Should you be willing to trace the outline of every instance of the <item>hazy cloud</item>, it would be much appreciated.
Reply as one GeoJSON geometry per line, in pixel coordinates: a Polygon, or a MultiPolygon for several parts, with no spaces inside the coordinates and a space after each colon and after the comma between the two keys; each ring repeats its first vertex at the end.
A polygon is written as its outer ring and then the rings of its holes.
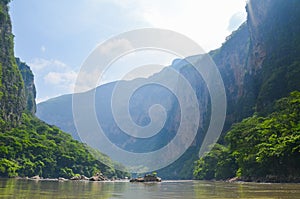
{"type": "Polygon", "coordinates": [[[46,52],[46,47],[45,46],[41,46],[41,50],[43,53],[46,52]]]}
{"type": "Polygon", "coordinates": [[[34,74],[35,82],[37,89],[40,94],[37,99],[37,102],[40,102],[56,96],[68,93],[72,93],[74,89],[74,85],[77,77],[77,71],[74,70],[74,68],[66,64],[60,60],[54,59],[34,58],[29,64],[34,74]]]}
{"type": "Polygon", "coordinates": [[[46,68],[52,68],[50,69],[57,68],[66,68],[67,66],[66,64],[59,60],[53,59],[49,60],[41,58],[36,58],[28,64],[30,65],[30,66],[33,71],[36,72],[40,70],[42,70],[46,68]]]}
{"type": "Polygon", "coordinates": [[[45,76],[44,77],[44,81],[49,84],[53,84],[52,85],[61,87],[69,91],[69,92],[73,90],[75,81],[77,76],[77,74],[76,72],[71,70],[72,71],[64,72],[50,72],[45,76]]]}
{"type": "MultiPolygon", "coordinates": [[[[228,22],[232,16],[232,13],[241,13],[242,16],[246,16],[245,6],[246,4],[245,0],[229,0],[225,1],[215,0],[187,0],[183,1],[179,0],[164,0],[166,1],[156,0],[149,1],[147,0],[126,0],[120,1],[114,0],[113,2],[126,9],[131,10],[129,15],[135,15],[136,18],[140,18],[154,27],[173,30],[183,34],[194,40],[207,51],[215,49],[221,46],[225,39],[231,32],[228,28],[228,22]]],[[[237,18],[241,20],[234,24],[239,24],[243,18],[237,18]]]]}
{"type": "Polygon", "coordinates": [[[237,29],[246,19],[246,13],[244,12],[238,12],[233,15],[231,17],[229,21],[229,24],[227,29],[231,32],[237,29]]]}
{"type": "Polygon", "coordinates": [[[133,49],[133,48],[131,44],[128,40],[124,39],[120,39],[116,40],[113,40],[104,45],[101,45],[99,51],[105,55],[106,54],[114,54],[119,52],[123,52],[124,50],[128,50],[133,49]]]}

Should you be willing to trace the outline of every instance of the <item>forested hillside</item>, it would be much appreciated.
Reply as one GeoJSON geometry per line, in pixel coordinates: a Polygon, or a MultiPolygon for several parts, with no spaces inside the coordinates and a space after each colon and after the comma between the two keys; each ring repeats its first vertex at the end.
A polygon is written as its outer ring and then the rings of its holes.
{"type": "Polygon", "coordinates": [[[262,181],[281,182],[300,181],[300,171],[299,167],[300,163],[300,92],[295,91],[291,93],[289,97],[283,98],[277,101],[272,113],[264,117],[257,114],[245,119],[241,122],[233,125],[229,132],[226,135],[225,139],[227,144],[224,146],[217,144],[207,156],[198,160],[195,168],[194,173],[196,179],[228,179],[236,176],[243,180],[249,181],[262,181]]]}

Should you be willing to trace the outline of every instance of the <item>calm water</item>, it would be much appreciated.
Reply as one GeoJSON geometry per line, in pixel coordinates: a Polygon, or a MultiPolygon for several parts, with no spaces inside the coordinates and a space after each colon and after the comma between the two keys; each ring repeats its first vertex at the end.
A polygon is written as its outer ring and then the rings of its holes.
{"type": "Polygon", "coordinates": [[[197,181],[173,181],[158,183],[140,183],[118,182],[78,182],[70,181],[66,182],[32,181],[9,179],[0,179],[0,198],[28,198],[32,199],[41,198],[101,198],[128,198],[132,199],[139,198],[145,199],[154,198],[180,198],[191,199],[195,198],[204,199],[213,198],[217,199],[226,198],[236,198],[275,199],[300,199],[300,184],[267,184],[245,183],[229,183],[219,182],[197,181]]]}

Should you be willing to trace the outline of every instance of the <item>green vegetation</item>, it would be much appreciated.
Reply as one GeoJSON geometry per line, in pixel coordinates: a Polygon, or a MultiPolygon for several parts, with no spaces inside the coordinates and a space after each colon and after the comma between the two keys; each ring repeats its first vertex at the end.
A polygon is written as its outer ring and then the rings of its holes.
{"type": "Polygon", "coordinates": [[[269,3],[268,14],[263,20],[260,27],[258,27],[259,33],[263,40],[264,46],[265,44],[266,57],[262,65],[261,71],[257,77],[257,81],[259,82],[260,86],[256,92],[257,100],[256,108],[258,112],[267,114],[274,105],[276,100],[286,96],[292,91],[300,89],[300,27],[299,23],[300,19],[300,14],[299,10],[300,6],[300,1],[296,0],[291,0],[288,2],[281,0],[276,0],[269,3]],[[267,23],[268,28],[264,27],[267,23]]]}
{"type": "Polygon", "coordinates": [[[39,175],[45,177],[63,177],[68,178],[77,174],[91,176],[100,171],[105,175],[109,177],[123,177],[128,174],[121,172],[116,173],[116,172],[112,166],[112,161],[106,156],[95,150],[94,149],[93,154],[103,161],[98,160],[90,153],[88,148],[84,144],[74,140],[70,135],[61,131],[56,126],[50,126],[42,122],[30,114],[23,114],[21,125],[17,128],[13,128],[8,131],[1,129],[0,138],[0,152],[1,156],[0,163],[0,177],[30,176],[39,175]],[[105,165],[101,162],[107,163],[107,165],[105,165]]]}
{"type": "Polygon", "coordinates": [[[178,159],[173,163],[168,166],[157,171],[157,175],[163,179],[173,179],[171,180],[178,179],[183,179],[187,180],[193,178],[193,164],[198,158],[197,152],[199,151],[198,147],[192,146],[178,159]]]}
{"type": "Polygon", "coordinates": [[[0,57],[0,69],[1,73],[0,94],[0,119],[4,120],[8,128],[18,126],[22,113],[25,109],[26,104],[24,103],[25,99],[24,83],[22,77],[15,60],[14,53],[14,43],[13,41],[14,37],[11,31],[11,23],[10,18],[8,12],[8,8],[7,4],[10,1],[0,1],[0,57]]]}
{"type": "Polygon", "coordinates": [[[225,135],[226,145],[224,146],[218,144],[204,157],[197,161],[194,171],[194,175],[196,179],[226,179],[237,176],[244,180],[271,181],[300,181],[300,92],[295,91],[291,93],[289,97],[281,99],[277,101],[272,113],[264,117],[262,117],[256,114],[249,118],[243,120],[243,121],[232,126],[231,130],[225,135]]]}
{"type": "Polygon", "coordinates": [[[25,90],[25,94],[26,110],[33,114],[35,114],[36,110],[36,102],[35,104],[36,91],[34,83],[34,76],[30,68],[27,64],[23,62],[18,58],[16,58],[16,62],[21,73],[24,84],[25,90]]]}

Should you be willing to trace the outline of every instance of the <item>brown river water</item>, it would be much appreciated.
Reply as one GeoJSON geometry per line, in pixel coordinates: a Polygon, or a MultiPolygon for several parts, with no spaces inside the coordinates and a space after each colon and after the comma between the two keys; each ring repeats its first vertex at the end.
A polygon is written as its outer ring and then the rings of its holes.
{"type": "Polygon", "coordinates": [[[220,199],[229,198],[233,199],[237,198],[242,199],[250,198],[261,199],[300,199],[300,184],[279,184],[257,183],[232,183],[224,182],[202,181],[164,181],[160,183],[144,183],[114,182],[95,182],[73,181],[66,181],[62,182],[56,181],[38,181],[28,180],[6,179],[0,179],[0,198],[14,198],[18,199],[23,198],[35,199],[40,198],[44,199],[53,198],[99,198],[103,199],[108,198],[116,199],[121,198],[140,199],[138,198],[149,199],[155,198],[160,199],[164,198],[205,199],[211,199],[209,198],[220,199]]]}

